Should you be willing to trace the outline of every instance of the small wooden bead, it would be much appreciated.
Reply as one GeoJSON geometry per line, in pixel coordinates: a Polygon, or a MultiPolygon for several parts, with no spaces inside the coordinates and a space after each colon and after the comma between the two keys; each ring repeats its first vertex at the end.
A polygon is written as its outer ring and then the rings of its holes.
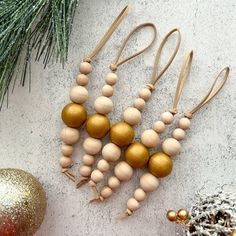
{"type": "Polygon", "coordinates": [[[129,210],[133,211],[137,210],[140,206],[139,202],[134,198],[130,198],[127,202],[127,206],[129,210]]]}
{"type": "Polygon", "coordinates": [[[125,181],[129,180],[132,176],[133,174],[133,170],[131,166],[129,165],[124,161],[123,161],[119,163],[115,166],[114,171],[115,174],[117,178],[121,181],[125,181]]]}
{"type": "Polygon", "coordinates": [[[134,197],[137,201],[141,202],[142,201],[146,198],[146,194],[143,189],[139,188],[137,189],[136,189],[134,193],[134,197]]]}
{"type": "Polygon", "coordinates": [[[119,187],[120,186],[120,182],[118,178],[114,176],[111,176],[108,180],[108,184],[110,188],[115,189],[119,187]]]}
{"type": "Polygon", "coordinates": [[[70,157],[72,155],[73,151],[73,147],[69,145],[63,144],[61,148],[61,149],[63,156],[70,157]]]}
{"type": "Polygon", "coordinates": [[[96,169],[97,170],[94,170],[91,174],[91,180],[95,182],[96,183],[97,183],[101,182],[104,176],[102,172],[101,171],[96,169]]]}
{"type": "Polygon", "coordinates": [[[158,133],[163,133],[164,132],[166,127],[165,128],[165,123],[162,121],[156,121],[153,126],[153,129],[158,133]]]}
{"type": "Polygon", "coordinates": [[[159,136],[154,130],[150,129],[149,130],[145,130],[142,134],[141,136],[141,140],[144,145],[149,148],[153,148],[157,146],[160,142],[160,140],[159,136]]]}
{"type": "Polygon", "coordinates": [[[82,166],[81,166],[79,171],[81,176],[87,177],[90,176],[91,172],[92,172],[92,168],[89,166],[84,165],[82,166]]]}
{"type": "Polygon", "coordinates": [[[88,99],[88,92],[86,88],[82,86],[76,86],[72,88],[70,92],[70,97],[71,101],[75,103],[82,104],[88,99]]]}
{"type": "Polygon", "coordinates": [[[159,180],[153,175],[149,173],[146,173],[142,175],[140,179],[140,185],[142,189],[146,192],[151,192],[155,190],[156,190],[159,185],[159,180]]]}
{"type": "Polygon", "coordinates": [[[101,96],[97,98],[94,103],[94,107],[96,111],[97,112],[101,114],[107,114],[111,112],[113,108],[113,103],[111,99],[104,96],[101,96]]]}
{"type": "Polygon", "coordinates": [[[191,123],[190,121],[191,120],[185,117],[184,117],[180,119],[179,122],[179,128],[183,129],[184,130],[188,129],[189,128],[191,123]]]}
{"type": "Polygon", "coordinates": [[[76,79],[77,84],[81,86],[85,86],[89,83],[89,79],[88,76],[87,76],[83,74],[79,74],[76,79]]]}
{"type": "Polygon", "coordinates": [[[166,124],[171,124],[173,122],[174,118],[173,114],[169,112],[165,112],[161,114],[161,120],[166,124]]]}
{"type": "Polygon", "coordinates": [[[66,168],[71,166],[72,162],[72,159],[69,157],[62,156],[60,159],[60,165],[62,168],[66,168]]]}
{"type": "Polygon", "coordinates": [[[185,131],[183,129],[179,128],[178,128],[174,130],[173,133],[173,137],[177,140],[179,141],[184,139],[186,135],[185,131]]]}
{"type": "Polygon", "coordinates": [[[111,85],[115,85],[118,79],[118,78],[117,74],[110,72],[112,73],[108,73],[105,79],[105,80],[107,84],[113,86],[111,85]]]}
{"type": "Polygon", "coordinates": [[[140,98],[139,98],[135,99],[135,100],[133,104],[133,106],[139,110],[140,111],[142,111],[144,109],[145,105],[145,103],[146,103],[144,99],[140,98]]]}
{"type": "Polygon", "coordinates": [[[92,69],[92,67],[90,63],[86,62],[82,62],[79,67],[80,73],[87,75],[87,74],[91,73],[92,69]]]}
{"type": "Polygon", "coordinates": [[[106,160],[103,159],[99,160],[99,161],[97,165],[97,168],[102,172],[107,172],[108,171],[110,166],[108,162],[106,160]]]}
{"type": "Polygon", "coordinates": [[[121,149],[116,145],[112,143],[109,143],[105,145],[102,150],[102,155],[105,160],[109,162],[114,162],[118,160],[120,158],[121,154],[121,149]]]}
{"type": "Polygon", "coordinates": [[[139,110],[133,107],[130,107],[126,109],[123,114],[124,120],[126,122],[131,125],[137,125],[141,120],[141,114],[139,110]]]}
{"type": "Polygon", "coordinates": [[[68,127],[66,127],[62,129],[61,134],[61,139],[64,143],[68,145],[72,145],[76,143],[79,139],[79,131],[77,129],[68,127]]]}
{"type": "Polygon", "coordinates": [[[113,87],[109,85],[104,85],[102,89],[102,95],[107,97],[111,97],[113,95],[113,91],[114,91],[113,87]]]}
{"type": "Polygon", "coordinates": [[[162,148],[165,153],[170,156],[174,156],[178,154],[179,154],[179,153],[181,149],[181,145],[176,139],[172,138],[169,138],[165,140],[162,145],[162,148]]]}
{"type": "Polygon", "coordinates": [[[151,91],[147,88],[142,89],[139,93],[139,97],[146,101],[148,101],[149,100],[151,96],[151,91]]]}
{"type": "Polygon", "coordinates": [[[95,160],[94,156],[86,154],[83,156],[83,163],[88,166],[90,166],[94,164],[95,160]]]}
{"type": "Polygon", "coordinates": [[[93,181],[91,179],[88,183],[88,186],[91,187],[95,187],[96,185],[97,184],[93,181]]]}
{"type": "Polygon", "coordinates": [[[87,154],[94,155],[98,153],[101,149],[102,148],[102,144],[101,140],[90,137],[86,138],[83,144],[83,147],[87,154]]]}
{"type": "Polygon", "coordinates": [[[107,186],[104,186],[101,191],[100,194],[104,199],[105,197],[105,199],[110,197],[111,196],[113,192],[111,188],[107,186]]]}

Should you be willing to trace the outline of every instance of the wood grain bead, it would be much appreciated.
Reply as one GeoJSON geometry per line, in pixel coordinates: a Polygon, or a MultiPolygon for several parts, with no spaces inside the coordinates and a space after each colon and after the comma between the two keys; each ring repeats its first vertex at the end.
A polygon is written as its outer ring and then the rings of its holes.
{"type": "Polygon", "coordinates": [[[149,148],[153,148],[157,146],[160,142],[160,138],[159,136],[154,130],[150,129],[149,130],[145,130],[142,134],[141,137],[141,141],[145,146],[149,148]]]}
{"type": "Polygon", "coordinates": [[[134,194],[134,198],[139,202],[143,201],[146,197],[146,194],[143,189],[139,188],[135,190],[134,194]]]}
{"type": "Polygon", "coordinates": [[[104,186],[101,191],[100,194],[104,199],[109,198],[112,194],[113,192],[111,188],[107,186],[104,186]]]}
{"type": "Polygon", "coordinates": [[[72,155],[73,151],[73,147],[70,145],[62,144],[61,151],[63,155],[63,156],[70,157],[72,155]]]}
{"type": "Polygon", "coordinates": [[[119,187],[120,185],[120,181],[117,177],[113,176],[111,176],[108,180],[108,184],[110,188],[115,189],[119,187]]]}
{"type": "Polygon", "coordinates": [[[108,171],[110,166],[108,162],[106,160],[103,159],[99,160],[99,161],[97,165],[97,168],[102,172],[107,172],[108,171]]]}
{"type": "Polygon", "coordinates": [[[99,170],[94,170],[91,174],[91,180],[95,182],[96,183],[98,183],[102,181],[104,177],[103,173],[99,170]]]}
{"type": "Polygon", "coordinates": [[[139,202],[134,198],[130,198],[127,202],[127,206],[130,211],[134,211],[138,209],[140,206],[139,202]]]}
{"type": "Polygon", "coordinates": [[[118,79],[118,77],[116,73],[111,73],[113,72],[109,73],[108,73],[105,79],[105,80],[107,84],[112,86],[115,85],[118,79]]]}
{"type": "Polygon", "coordinates": [[[81,62],[83,63],[80,63],[79,67],[80,73],[87,75],[87,74],[91,73],[92,69],[92,67],[90,63],[86,62],[81,62]]]}
{"type": "Polygon", "coordinates": [[[115,166],[114,171],[115,174],[117,178],[121,181],[125,181],[129,180],[132,176],[133,174],[133,170],[131,166],[124,161],[123,161],[119,163],[115,166]]]}
{"type": "Polygon", "coordinates": [[[114,90],[112,86],[108,85],[104,85],[102,89],[102,95],[107,97],[111,97],[113,94],[114,90]]]}
{"type": "Polygon", "coordinates": [[[82,161],[83,159],[83,164],[89,166],[93,165],[95,161],[95,157],[91,155],[86,154],[84,155],[82,161]]]}
{"type": "Polygon", "coordinates": [[[112,143],[109,143],[105,145],[102,150],[102,155],[105,160],[109,162],[113,162],[117,161],[120,157],[121,155],[121,151],[120,147],[119,147],[116,145],[112,143]]]}
{"type": "Polygon", "coordinates": [[[142,189],[146,192],[151,192],[157,189],[159,185],[159,180],[153,175],[149,173],[146,173],[142,175],[140,179],[140,185],[142,189]]]}
{"type": "Polygon", "coordinates": [[[60,165],[62,168],[66,168],[71,166],[72,162],[72,159],[69,157],[62,156],[60,159],[60,165]]]}
{"type": "Polygon", "coordinates": [[[83,74],[79,74],[76,79],[77,84],[81,86],[85,86],[89,83],[89,79],[88,76],[83,74]]]}
{"type": "Polygon", "coordinates": [[[87,138],[86,138],[83,144],[83,147],[87,154],[94,155],[98,153],[98,151],[99,153],[102,147],[102,143],[101,140],[90,137],[89,137],[87,138]]]}
{"type": "Polygon", "coordinates": [[[88,92],[86,88],[82,86],[76,86],[72,88],[70,92],[70,97],[71,101],[75,103],[82,104],[88,99],[88,92]]]}
{"type": "Polygon", "coordinates": [[[149,100],[151,96],[151,91],[147,88],[142,89],[139,93],[139,97],[143,99],[144,101],[148,101],[149,100]]]}
{"type": "Polygon", "coordinates": [[[135,99],[135,100],[133,104],[133,106],[139,110],[140,111],[142,111],[144,109],[145,105],[145,103],[146,103],[144,99],[140,98],[139,98],[135,99]]]}
{"type": "Polygon", "coordinates": [[[81,176],[86,177],[90,176],[91,172],[92,172],[92,168],[89,166],[84,165],[80,167],[79,171],[81,176]]]}
{"type": "Polygon", "coordinates": [[[165,153],[170,156],[174,156],[178,154],[179,154],[179,153],[181,149],[181,145],[176,139],[172,138],[169,138],[165,140],[162,145],[162,148],[165,153]]]}
{"type": "Polygon", "coordinates": [[[126,109],[123,114],[124,121],[133,126],[133,125],[137,125],[141,120],[141,114],[139,110],[133,107],[130,107],[126,109]]]}
{"type": "Polygon", "coordinates": [[[153,130],[155,130],[158,134],[159,132],[159,134],[164,132],[166,127],[164,122],[162,121],[156,121],[153,125],[153,130]]]}
{"type": "Polygon", "coordinates": [[[179,122],[179,128],[180,128],[184,130],[188,129],[189,128],[191,123],[190,119],[189,119],[185,117],[184,117],[180,119],[179,122]]]}
{"type": "Polygon", "coordinates": [[[171,124],[173,122],[174,118],[173,114],[170,112],[165,112],[161,114],[161,120],[166,124],[171,124]]]}
{"type": "Polygon", "coordinates": [[[61,134],[61,139],[64,143],[68,145],[72,145],[76,143],[79,139],[79,131],[76,129],[68,127],[66,127],[62,129],[61,134]]]}
{"type": "Polygon", "coordinates": [[[175,139],[179,141],[184,139],[186,135],[185,131],[184,130],[180,128],[176,128],[173,132],[173,134],[172,134],[175,139]]]}
{"type": "Polygon", "coordinates": [[[113,103],[111,99],[104,96],[101,96],[97,98],[94,103],[94,107],[97,113],[103,114],[107,114],[111,112],[113,108],[113,103]]]}

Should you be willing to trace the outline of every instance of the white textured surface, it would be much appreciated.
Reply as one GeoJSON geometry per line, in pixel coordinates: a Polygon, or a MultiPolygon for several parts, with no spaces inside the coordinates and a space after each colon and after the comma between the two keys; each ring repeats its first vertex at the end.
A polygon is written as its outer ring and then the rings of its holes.
{"type": "MultiPolygon", "coordinates": [[[[202,188],[208,192],[212,191],[220,185],[226,184],[228,190],[235,191],[236,159],[236,82],[235,78],[236,62],[236,6],[234,0],[217,1],[189,0],[168,1],[164,0],[88,0],[81,0],[76,14],[70,48],[69,61],[64,70],[58,65],[50,65],[46,70],[42,70],[42,65],[35,63],[32,69],[33,77],[31,94],[27,93],[27,88],[18,87],[10,98],[10,104],[8,109],[4,108],[0,115],[0,132],[1,168],[12,167],[21,168],[30,172],[40,179],[46,189],[48,198],[48,208],[45,220],[36,236],[53,236],[116,235],[169,236],[181,234],[181,229],[172,224],[168,223],[165,217],[166,210],[170,208],[178,209],[182,207],[188,208],[193,200],[195,192],[202,188]],[[87,104],[90,114],[92,110],[92,103],[99,94],[104,83],[103,78],[108,70],[108,66],[112,61],[123,37],[136,25],[145,21],[155,22],[158,28],[158,41],[173,27],[179,27],[182,33],[182,39],[181,49],[173,65],[168,72],[162,79],[152,98],[146,107],[142,123],[137,129],[137,138],[142,130],[151,127],[152,122],[158,118],[162,112],[170,107],[181,60],[186,51],[193,48],[195,53],[192,72],[183,94],[180,105],[180,112],[188,108],[204,94],[213,80],[213,76],[225,65],[230,65],[232,70],[229,81],[222,92],[208,107],[203,109],[193,118],[191,129],[187,134],[187,140],[183,142],[183,152],[174,160],[174,169],[172,175],[163,180],[157,192],[150,194],[147,200],[142,204],[142,208],[131,217],[123,221],[118,221],[113,218],[125,208],[127,200],[137,185],[141,171],[135,174],[135,178],[121,187],[111,200],[101,204],[88,204],[91,194],[90,190],[84,187],[79,190],[60,173],[58,162],[60,154],[60,145],[59,134],[63,125],[60,118],[60,112],[62,108],[68,101],[68,93],[77,73],[78,64],[86,54],[91,51],[119,11],[129,2],[131,6],[131,12],[93,63],[94,69],[89,89],[91,96],[87,104]]],[[[138,90],[148,82],[151,72],[156,46],[143,56],[123,66],[119,72],[120,79],[116,87],[114,98],[115,110],[110,117],[113,122],[120,120],[123,109],[129,105],[136,96],[138,90]]],[[[79,142],[75,158],[79,164],[82,154],[79,142]]],[[[82,140],[85,135],[82,131],[82,140]]]]}

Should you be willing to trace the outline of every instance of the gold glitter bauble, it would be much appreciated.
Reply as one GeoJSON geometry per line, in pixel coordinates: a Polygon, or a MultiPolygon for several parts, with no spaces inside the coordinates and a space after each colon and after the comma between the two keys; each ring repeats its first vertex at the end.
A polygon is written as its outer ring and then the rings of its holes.
{"type": "Polygon", "coordinates": [[[46,209],[46,195],[44,190],[42,186],[35,177],[28,173],[22,170],[16,169],[0,169],[0,236],[30,236],[34,234],[40,226],[44,218],[45,213],[46,209]]]}

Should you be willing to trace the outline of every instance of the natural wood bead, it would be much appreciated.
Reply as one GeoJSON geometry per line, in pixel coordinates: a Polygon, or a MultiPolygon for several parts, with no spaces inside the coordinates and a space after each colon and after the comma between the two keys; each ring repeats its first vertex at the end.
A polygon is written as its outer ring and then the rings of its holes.
{"type": "Polygon", "coordinates": [[[127,202],[127,206],[130,211],[134,211],[138,209],[140,206],[139,202],[134,198],[130,198],[127,202]]]}
{"type": "Polygon", "coordinates": [[[142,189],[146,192],[151,192],[157,189],[159,185],[159,180],[153,175],[149,173],[146,173],[142,175],[140,179],[140,185],[142,189]]]}
{"type": "Polygon", "coordinates": [[[184,130],[188,129],[189,128],[191,123],[190,119],[186,118],[188,117],[184,117],[180,119],[179,122],[179,128],[180,128],[184,130]]]}
{"type": "Polygon", "coordinates": [[[170,112],[165,112],[161,114],[161,120],[166,124],[171,124],[173,122],[174,118],[173,114],[170,112]]]}
{"type": "Polygon", "coordinates": [[[97,168],[102,172],[107,172],[108,171],[110,166],[108,162],[106,160],[103,159],[99,160],[99,161],[97,165],[97,168]]]}
{"type": "Polygon", "coordinates": [[[109,198],[112,194],[113,192],[111,188],[107,186],[104,186],[101,191],[100,194],[104,199],[109,198]]]}
{"type": "Polygon", "coordinates": [[[131,125],[137,125],[141,120],[141,114],[139,110],[133,107],[130,107],[126,109],[123,114],[124,120],[126,122],[131,125]]]}
{"type": "Polygon", "coordinates": [[[184,130],[180,128],[176,128],[173,132],[173,134],[172,134],[175,139],[179,141],[184,139],[186,135],[185,131],[184,130]]]}
{"type": "Polygon", "coordinates": [[[165,153],[170,156],[174,156],[178,154],[179,154],[179,153],[181,149],[181,145],[176,139],[172,138],[169,138],[165,140],[162,145],[162,148],[165,153]]]}
{"type": "Polygon", "coordinates": [[[111,176],[108,180],[108,184],[110,188],[115,189],[119,187],[120,186],[120,182],[118,178],[114,176],[111,176]]]}
{"type": "Polygon", "coordinates": [[[144,145],[149,148],[153,148],[157,146],[160,142],[160,140],[159,136],[154,130],[150,129],[149,130],[145,130],[142,134],[141,136],[141,140],[144,145]]]}
{"type": "Polygon", "coordinates": [[[81,176],[87,177],[90,176],[91,172],[92,172],[92,168],[89,166],[84,165],[80,167],[79,171],[81,176]]]}
{"type": "Polygon", "coordinates": [[[70,97],[71,101],[75,103],[82,104],[88,99],[88,92],[86,88],[82,86],[76,86],[72,88],[70,92],[70,97]]]}
{"type": "Polygon", "coordinates": [[[151,91],[147,88],[142,89],[139,93],[139,97],[146,101],[148,101],[149,100],[151,96],[151,91]]]}
{"type": "Polygon", "coordinates": [[[86,62],[81,62],[79,67],[80,73],[87,75],[87,74],[91,73],[92,69],[92,67],[90,63],[86,62]]]}
{"type": "Polygon", "coordinates": [[[139,98],[135,99],[135,100],[133,104],[133,106],[139,110],[140,111],[142,111],[144,109],[145,105],[145,103],[146,103],[144,99],[140,98],[139,98]]]}
{"type": "Polygon", "coordinates": [[[94,107],[96,111],[97,112],[101,114],[107,114],[111,112],[113,108],[113,103],[111,99],[104,96],[101,96],[97,98],[94,103],[94,107]]]}
{"type": "Polygon", "coordinates": [[[85,86],[89,83],[89,79],[88,76],[87,76],[83,74],[79,74],[76,79],[77,84],[81,86],[85,86]]]}
{"type": "Polygon", "coordinates": [[[118,79],[118,77],[116,73],[111,73],[113,72],[109,73],[108,73],[105,79],[105,80],[107,84],[112,86],[115,85],[118,79]]]}
{"type": "Polygon", "coordinates": [[[108,85],[104,85],[102,89],[102,95],[107,97],[111,97],[113,94],[114,90],[112,86],[108,85]]]}
{"type": "Polygon", "coordinates": [[[162,121],[156,121],[153,125],[153,130],[155,130],[158,134],[159,132],[159,134],[164,132],[166,127],[164,122],[162,121]]]}
{"type": "Polygon", "coordinates": [[[117,161],[120,157],[121,155],[121,151],[120,147],[119,147],[116,145],[112,143],[109,143],[105,145],[102,150],[102,155],[105,160],[109,162],[113,162],[117,161]]]}
{"type": "Polygon", "coordinates": [[[87,154],[94,155],[98,153],[101,149],[102,148],[102,144],[101,140],[90,137],[86,138],[83,144],[83,147],[87,154]]]}
{"type": "Polygon", "coordinates": [[[69,157],[62,156],[60,159],[60,165],[62,168],[66,168],[71,166],[72,162],[72,159],[69,157]]]}
{"type": "Polygon", "coordinates": [[[62,144],[61,151],[63,155],[63,156],[70,157],[72,155],[73,151],[73,147],[70,145],[62,144]]]}
{"type": "Polygon", "coordinates": [[[134,193],[134,197],[137,201],[141,202],[142,201],[146,198],[146,194],[143,189],[139,188],[137,189],[136,189],[134,193]]]}
{"type": "Polygon", "coordinates": [[[83,157],[83,164],[89,166],[93,165],[95,161],[95,157],[91,155],[85,154],[83,157]]]}
{"type": "Polygon", "coordinates": [[[133,170],[131,166],[124,161],[123,161],[119,163],[115,166],[114,171],[115,174],[117,178],[121,181],[125,181],[129,180],[132,176],[133,174],[133,170]]]}
{"type": "Polygon", "coordinates": [[[79,131],[76,129],[68,127],[66,127],[62,129],[61,134],[61,139],[64,143],[68,145],[72,145],[76,143],[79,139],[79,131]]]}
{"type": "Polygon", "coordinates": [[[96,183],[98,183],[102,181],[104,177],[103,173],[99,170],[95,169],[97,170],[92,171],[91,176],[91,180],[95,182],[96,183]]]}

